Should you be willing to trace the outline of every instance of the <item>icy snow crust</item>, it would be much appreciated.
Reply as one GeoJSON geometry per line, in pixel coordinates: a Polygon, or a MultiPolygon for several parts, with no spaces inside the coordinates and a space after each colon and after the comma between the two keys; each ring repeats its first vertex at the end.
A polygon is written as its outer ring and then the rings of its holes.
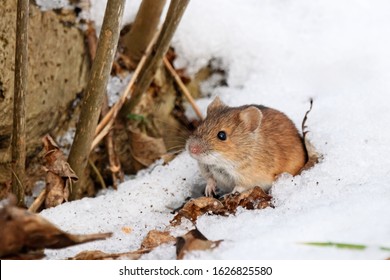
{"type": "MultiPolygon", "coordinates": [[[[378,250],[378,246],[390,246],[390,109],[390,38],[388,34],[390,26],[390,2],[367,0],[319,0],[315,1],[255,0],[238,1],[210,0],[206,1],[191,1],[173,41],[173,45],[178,53],[177,66],[186,67],[191,75],[207,64],[210,59],[218,58],[227,72],[228,86],[211,89],[214,95],[219,95],[229,105],[257,103],[276,108],[290,116],[299,128],[304,114],[309,106],[309,98],[314,97],[314,105],[308,121],[311,141],[324,156],[324,160],[312,169],[295,178],[285,175],[275,183],[271,190],[276,208],[254,211],[242,210],[228,217],[202,216],[195,225],[208,239],[225,241],[213,251],[195,252],[186,256],[191,259],[382,259],[388,257],[390,253],[378,250]],[[338,242],[364,244],[369,246],[368,250],[360,251],[304,246],[301,242],[338,242]]],[[[166,229],[172,216],[170,208],[179,206],[192,191],[205,183],[199,174],[195,161],[184,152],[167,166],[156,165],[122,184],[117,192],[110,190],[100,196],[69,203],[44,211],[42,215],[70,233],[114,232],[114,236],[107,240],[56,251],[46,250],[49,259],[61,259],[73,256],[83,250],[101,250],[107,252],[124,252],[137,249],[150,229],[166,229]],[[123,226],[133,230],[129,235],[122,231],[123,226]]],[[[175,259],[174,245],[170,244],[158,248],[142,258],[149,259],[175,259]]],[[[92,1],[95,20],[101,19],[106,1],[92,1]]],[[[193,227],[188,221],[173,230],[173,234],[180,235],[193,227]]],[[[127,9],[125,13],[125,21],[130,22],[136,13],[127,9]]],[[[198,101],[204,112],[211,99],[205,98],[198,101]]]]}

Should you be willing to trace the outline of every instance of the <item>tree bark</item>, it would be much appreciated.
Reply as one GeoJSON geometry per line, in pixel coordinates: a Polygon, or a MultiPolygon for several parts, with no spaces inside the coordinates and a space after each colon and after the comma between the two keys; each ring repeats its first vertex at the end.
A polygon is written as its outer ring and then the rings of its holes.
{"type": "Polygon", "coordinates": [[[29,6],[29,0],[18,0],[17,8],[16,31],[15,69],[14,90],[13,126],[12,137],[12,189],[17,198],[19,207],[24,205],[24,187],[25,175],[26,153],[26,127],[25,106],[25,102],[27,87],[28,61],[28,28],[29,6]]]}
{"type": "Polygon", "coordinates": [[[152,81],[157,68],[158,68],[162,61],[163,56],[165,55],[169,47],[169,45],[179,23],[190,0],[171,0],[170,6],[160,34],[150,56],[146,59],[145,65],[142,69],[139,78],[139,82],[135,84],[135,89],[130,100],[125,104],[121,113],[126,115],[131,113],[136,106],[140,100],[142,95],[150,85],[152,81]]]}
{"type": "Polygon", "coordinates": [[[125,4],[125,0],[120,0],[116,1],[108,1],[97,48],[96,57],[92,64],[91,75],[87,86],[85,98],[82,105],[79,121],[77,125],[75,137],[69,155],[68,162],[79,178],[78,182],[74,184],[71,193],[71,199],[77,199],[81,197],[83,192],[83,187],[85,180],[85,171],[87,164],[91,146],[101,109],[103,99],[106,92],[106,87],[111,70],[118,41],[120,32],[120,24],[125,4]]]}
{"type": "Polygon", "coordinates": [[[161,14],[167,0],[143,0],[141,4],[133,24],[132,24],[130,32],[129,32],[123,37],[124,53],[130,60],[130,67],[135,68],[145,52],[157,29],[160,21],[161,14]]]}

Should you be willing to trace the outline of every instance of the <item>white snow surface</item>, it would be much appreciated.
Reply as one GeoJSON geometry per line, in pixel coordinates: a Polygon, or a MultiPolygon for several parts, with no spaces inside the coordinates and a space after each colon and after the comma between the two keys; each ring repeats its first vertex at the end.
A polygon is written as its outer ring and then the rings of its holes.
{"type": "MultiPolygon", "coordinates": [[[[211,94],[220,96],[227,104],[236,105],[251,103],[263,104],[283,111],[300,127],[303,116],[309,106],[309,98],[314,98],[314,107],[308,118],[309,136],[313,144],[324,156],[323,161],[298,177],[282,176],[271,188],[275,208],[254,211],[241,209],[236,214],[227,217],[204,215],[197,220],[196,227],[210,240],[225,240],[214,250],[193,252],[186,257],[190,259],[382,259],[390,256],[389,252],[379,250],[379,246],[390,247],[390,92],[390,2],[377,0],[250,0],[242,1],[210,0],[206,1],[191,1],[174,38],[173,45],[178,53],[177,66],[186,67],[191,75],[214,58],[219,59],[226,70],[228,86],[213,88],[211,94]],[[361,251],[301,245],[302,242],[329,242],[367,244],[369,249],[361,251]]],[[[151,168],[120,185],[117,191],[110,190],[95,198],[86,198],[43,211],[42,215],[66,231],[73,233],[114,232],[113,238],[60,250],[45,250],[48,259],[64,259],[84,250],[101,250],[107,252],[124,252],[137,249],[150,229],[170,229],[175,236],[181,235],[194,227],[188,221],[175,228],[169,227],[169,221],[173,218],[170,208],[180,206],[185,198],[204,185],[194,160],[184,153],[165,166],[158,162],[151,168]],[[122,227],[131,227],[132,233],[125,234],[122,227]]],[[[174,243],[161,246],[142,258],[146,259],[175,259],[174,243]]],[[[92,1],[92,14],[97,21],[103,14],[105,1],[92,1]]],[[[204,111],[211,99],[205,97],[198,102],[204,111]]],[[[130,21],[134,12],[125,12],[125,21],[130,21]]]]}
{"type": "Polygon", "coordinates": [[[70,5],[68,0],[36,0],[36,4],[42,9],[40,10],[48,10],[62,8],[64,7],[69,9],[70,5]]]}

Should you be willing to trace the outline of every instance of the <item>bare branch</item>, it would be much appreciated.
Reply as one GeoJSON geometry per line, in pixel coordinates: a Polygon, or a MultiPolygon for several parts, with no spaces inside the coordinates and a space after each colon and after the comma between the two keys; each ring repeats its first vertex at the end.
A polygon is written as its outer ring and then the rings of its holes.
{"type": "Polygon", "coordinates": [[[103,22],[96,53],[96,57],[92,64],[91,74],[82,106],[79,121],[77,125],[74,141],[70,151],[68,162],[79,177],[79,182],[74,184],[71,194],[71,199],[76,199],[81,197],[83,189],[83,182],[85,182],[84,173],[87,164],[91,146],[101,109],[104,96],[115,54],[120,32],[120,24],[125,4],[125,0],[119,0],[117,1],[108,1],[103,22]]]}
{"type": "Polygon", "coordinates": [[[25,175],[26,153],[26,127],[25,104],[25,98],[27,90],[28,58],[28,28],[29,6],[29,0],[18,0],[17,7],[16,32],[15,68],[14,89],[13,129],[12,138],[12,181],[12,188],[13,192],[17,197],[19,207],[20,206],[24,205],[24,187],[25,175]]]}
{"type": "Polygon", "coordinates": [[[142,68],[139,79],[137,83],[134,91],[130,100],[124,105],[123,109],[125,113],[131,113],[132,111],[140,101],[142,95],[150,85],[152,81],[157,68],[158,68],[162,61],[163,57],[167,51],[173,35],[176,30],[179,23],[190,0],[172,0],[170,4],[168,12],[155,46],[153,48],[151,55],[147,59],[145,63],[145,67],[142,68]]]}
{"type": "Polygon", "coordinates": [[[170,73],[174,78],[179,87],[192,107],[196,114],[200,120],[203,120],[203,116],[199,108],[195,102],[192,96],[187,88],[171,64],[165,56],[163,59],[165,67],[167,68],[170,73]]]}
{"type": "Polygon", "coordinates": [[[126,101],[128,97],[133,90],[136,82],[137,81],[141,71],[143,68],[147,59],[151,54],[151,50],[158,36],[159,32],[157,31],[154,37],[150,43],[147,49],[145,54],[140,61],[132,76],[130,81],[120,98],[110,109],[104,117],[99,123],[97,127],[95,132],[95,136],[92,147],[93,148],[100,142],[109,131],[117,115],[126,101]]]}
{"type": "Polygon", "coordinates": [[[124,53],[130,60],[131,68],[135,68],[139,62],[145,52],[157,29],[160,21],[161,14],[167,0],[161,0],[157,1],[153,0],[143,0],[141,4],[133,24],[132,24],[131,29],[123,38],[124,49],[124,53]]]}

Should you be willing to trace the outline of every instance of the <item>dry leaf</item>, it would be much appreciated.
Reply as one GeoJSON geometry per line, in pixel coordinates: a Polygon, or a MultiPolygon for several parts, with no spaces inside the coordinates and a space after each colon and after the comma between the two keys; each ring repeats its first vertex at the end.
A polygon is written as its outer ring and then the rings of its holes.
{"type": "Polygon", "coordinates": [[[6,256],[4,259],[9,260],[39,260],[45,257],[44,250],[38,250],[36,251],[32,251],[24,253],[19,253],[15,255],[6,256]]]}
{"type": "Polygon", "coordinates": [[[45,151],[45,155],[44,157],[46,161],[45,168],[46,172],[46,197],[45,204],[46,208],[54,207],[62,203],[68,199],[72,182],[76,182],[78,178],[75,173],[71,168],[67,161],[65,156],[51,137],[47,135],[43,138],[43,142],[45,151]]]}
{"type": "Polygon", "coordinates": [[[155,248],[162,244],[172,242],[176,240],[168,231],[165,231],[151,230],[144,239],[141,245],[141,249],[150,249],[150,250],[155,248]]]}
{"type": "Polygon", "coordinates": [[[111,233],[104,233],[81,235],[75,235],[69,234],[59,229],[48,221],[40,216],[36,214],[31,213],[24,209],[15,206],[15,198],[9,200],[0,209],[0,257],[16,257],[21,253],[22,255],[32,250],[37,250],[47,248],[55,249],[74,245],[107,238],[111,236],[111,233]]]}
{"type": "Polygon", "coordinates": [[[267,207],[271,206],[271,202],[272,197],[264,192],[260,187],[256,187],[250,190],[240,193],[231,194],[227,196],[223,197],[221,201],[225,208],[228,213],[235,213],[238,207],[240,206],[244,208],[249,210],[256,209],[263,209],[267,207]]]}
{"type": "Polygon", "coordinates": [[[201,198],[192,199],[185,204],[182,209],[180,209],[177,215],[173,219],[170,223],[174,226],[180,225],[183,217],[188,219],[193,222],[197,221],[198,216],[208,213],[221,214],[225,214],[224,206],[220,200],[210,197],[199,197],[201,198]]]}
{"type": "Polygon", "coordinates": [[[72,260],[108,260],[127,259],[136,260],[140,258],[143,254],[148,253],[153,249],[158,246],[165,243],[172,242],[176,240],[173,236],[171,236],[169,232],[163,231],[151,230],[147,235],[143,241],[141,245],[140,249],[131,252],[117,253],[107,253],[100,251],[84,251],[69,259],[72,260]]]}
{"type": "Polygon", "coordinates": [[[131,140],[131,147],[132,155],[137,162],[142,165],[142,168],[147,167],[158,159],[164,154],[166,153],[166,149],[163,138],[156,138],[149,136],[145,133],[141,132],[138,128],[130,130],[131,140]]]}
{"type": "Polygon", "coordinates": [[[183,259],[186,253],[191,251],[200,250],[207,250],[212,249],[218,246],[222,241],[223,240],[215,241],[211,241],[206,238],[199,230],[195,229],[190,231],[183,236],[179,237],[176,238],[176,251],[177,259],[183,259]]]}
{"type": "Polygon", "coordinates": [[[65,189],[63,178],[47,170],[46,177],[46,190],[45,207],[47,208],[54,207],[63,203],[64,200],[67,201],[69,196],[69,191],[65,189]]]}
{"type": "Polygon", "coordinates": [[[133,252],[119,253],[105,253],[101,251],[97,250],[95,251],[84,251],[71,258],[68,259],[71,260],[118,260],[120,259],[135,260],[139,259],[143,254],[149,252],[149,250],[138,250],[133,252]]]}
{"type": "Polygon", "coordinates": [[[98,250],[93,250],[95,251],[83,251],[77,254],[76,256],[69,258],[69,260],[111,260],[115,258],[112,258],[112,254],[108,254],[98,250]]]}
{"type": "Polygon", "coordinates": [[[183,217],[188,219],[194,223],[200,215],[207,213],[219,215],[223,215],[234,214],[239,206],[248,209],[262,209],[271,206],[271,202],[272,197],[264,192],[259,186],[242,193],[228,194],[219,200],[211,197],[202,197],[195,199],[193,199],[186,203],[183,207],[171,221],[171,225],[176,226],[180,224],[183,217]]]}
{"type": "Polygon", "coordinates": [[[52,138],[48,135],[43,138],[44,147],[46,152],[45,157],[46,160],[48,164],[49,170],[59,175],[59,176],[71,179],[74,181],[77,181],[77,177],[74,172],[66,161],[66,157],[65,156],[60,150],[58,146],[52,138]]]}

